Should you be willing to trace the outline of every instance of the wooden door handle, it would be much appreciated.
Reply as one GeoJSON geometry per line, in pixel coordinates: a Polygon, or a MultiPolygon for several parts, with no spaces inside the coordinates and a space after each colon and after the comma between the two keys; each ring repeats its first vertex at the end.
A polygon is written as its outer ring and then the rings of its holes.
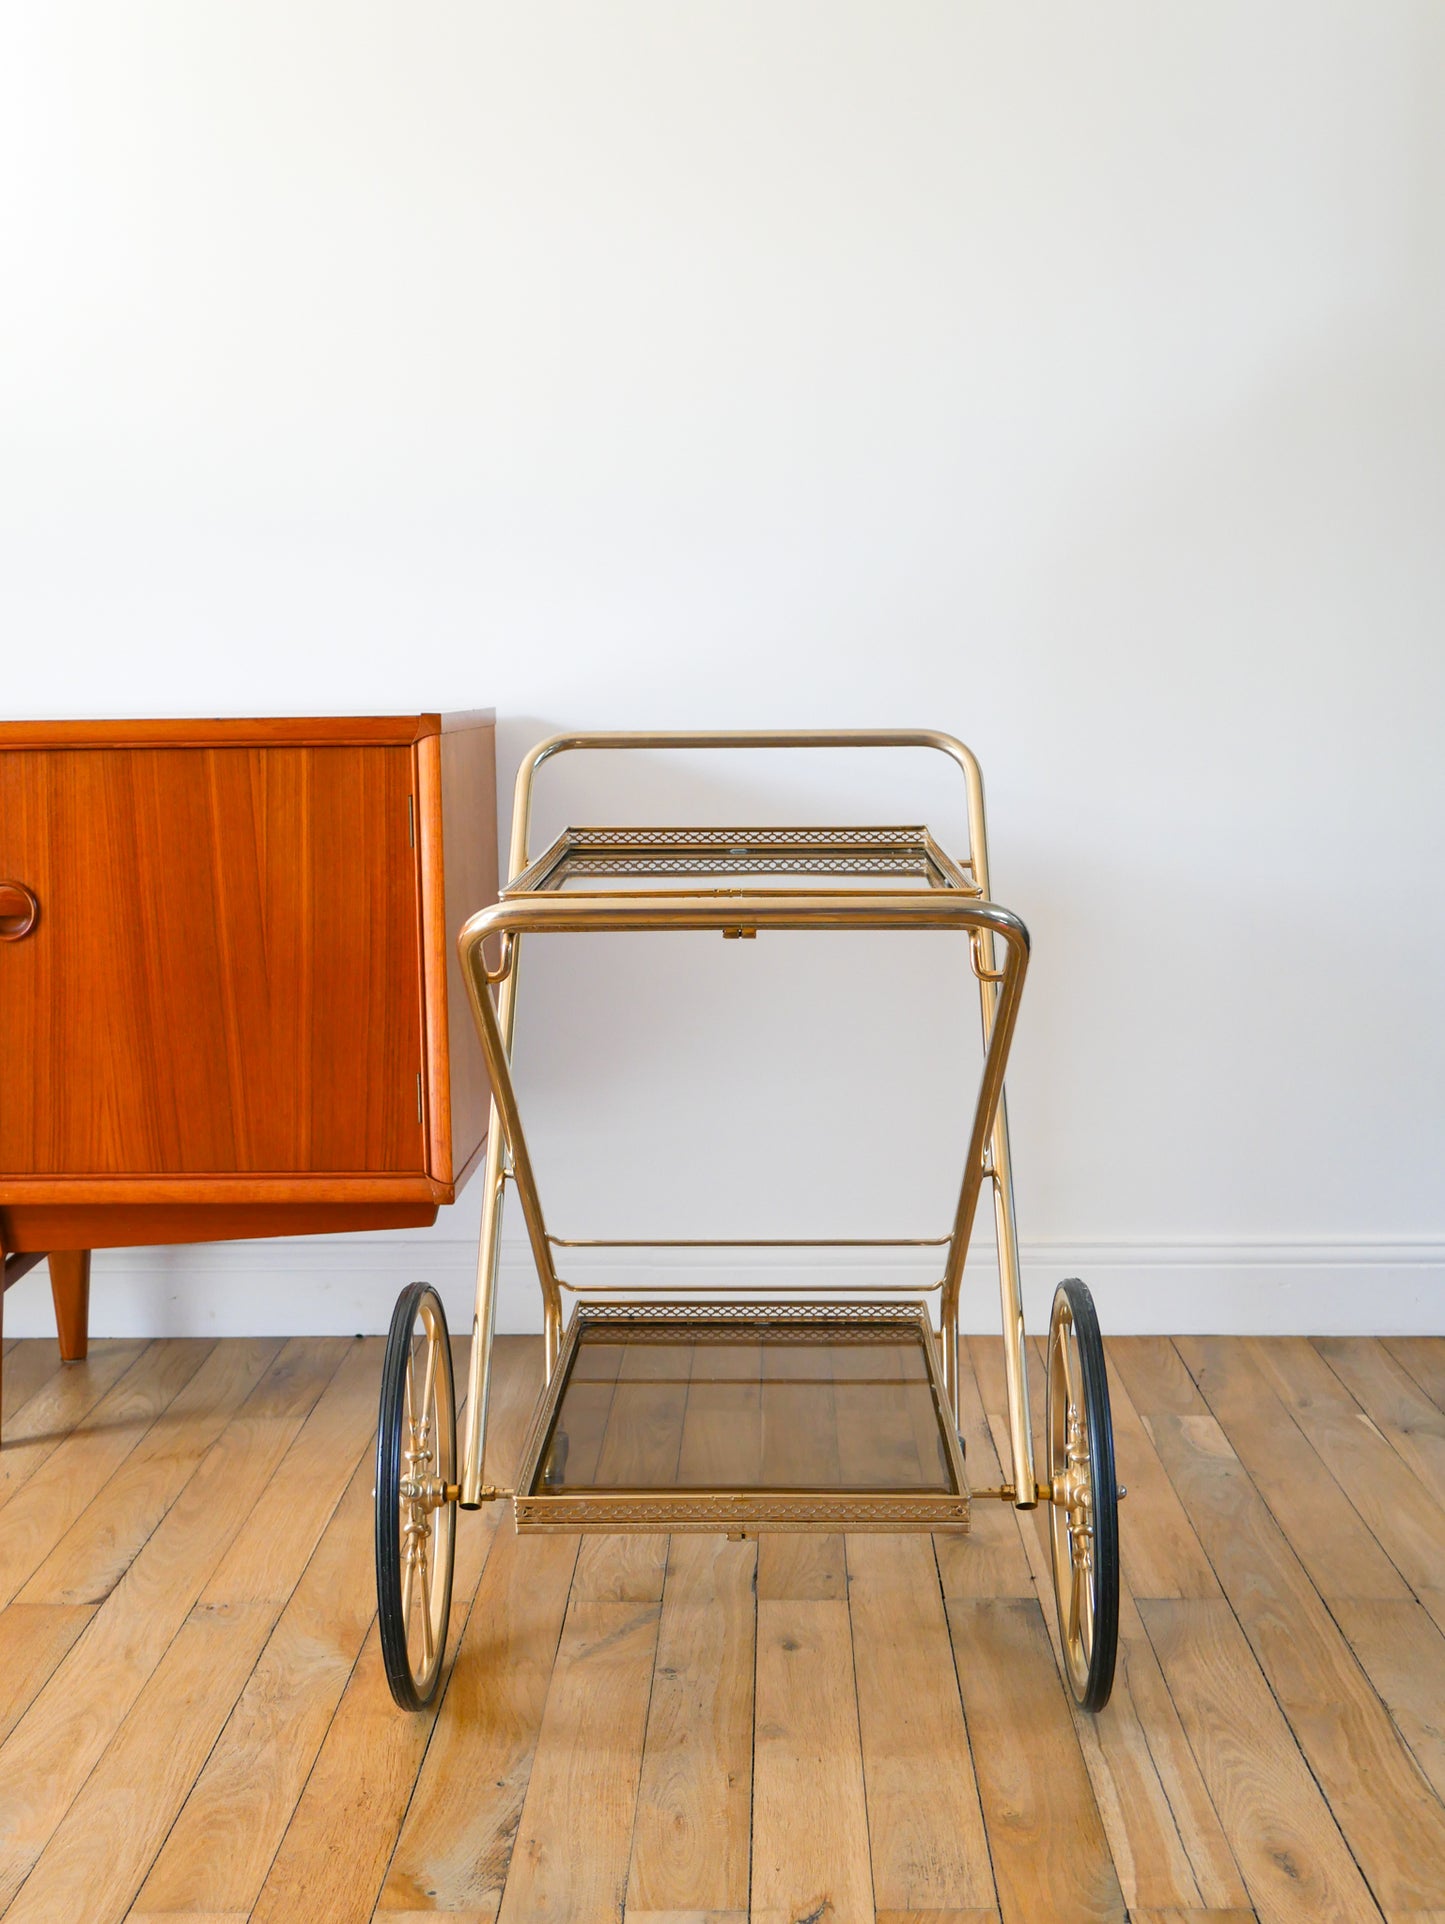
{"type": "Polygon", "coordinates": [[[39,906],[35,894],[25,885],[16,881],[0,880],[0,940],[9,941],[19,940],[30,933],[38,920],[39,906]]]}

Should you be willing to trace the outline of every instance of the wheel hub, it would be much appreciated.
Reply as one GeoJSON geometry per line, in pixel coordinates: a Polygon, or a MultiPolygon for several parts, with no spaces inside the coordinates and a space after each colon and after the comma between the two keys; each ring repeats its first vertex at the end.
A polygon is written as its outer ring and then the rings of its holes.
{"type": "Polygon", "coordinates": [[[421,1475],[411,1475],[402,1479],[399,1485],[400,1496],[416,1514],[428,1513],[441,1507],[448,1500],[448,1486],[443,1478],[421,1475]]]}
{"type": "Polygon", "coordinates": [[[1061,1489],[1055,1500],[1061,1502],[1068,1519],[1068,1532],[1071,1560],[1074,1567],[1082,1571],[1091,1570],[1093,1561],[1092,1478],[1085,1428],[1075,1403],[1068,1406],[1066,1436],[1066,1465],[1063,1477],[1059,1481],[1061,1489]]]}

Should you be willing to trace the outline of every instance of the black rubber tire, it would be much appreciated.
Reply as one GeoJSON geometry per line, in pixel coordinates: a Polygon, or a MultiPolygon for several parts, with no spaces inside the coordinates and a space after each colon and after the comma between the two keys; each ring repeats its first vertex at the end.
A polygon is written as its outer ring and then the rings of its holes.
{"type": "MultiPolygon", "coordinates": [[[[394,1699],[402,1710],[422,1710],[435,1698],[444,1665],[439,1659],[424,1694],[418,1687],[409,1658],[406,1620],[402,1610],[400,1489],[405,1415],[405,1378],[414,1327],[424,1299],[431,1297],[442,1328],[445,1357],[445,1395],[438,1393],[438,1418],[450,1428],[449,1462],[456,1463],[455,1402],[445,1310],[431,1285],[417,1282],[402,1291],[394,1308],[383,1362],[378,1421],[375,1505],[375,1544],[379,1633],[387,1679],[394,1699]]],[[[444,1651],[450,1614],[456,1506],[448,1503],[433,1512],[437,1529],[450,1532],[440,1623],[440,1647],[444,1651]]]]}
{"type": "MultiPolygon", "coordinates": [[[[1112,1421],[1104,1350],[1092,1294],[1082,1281],[1074,1277],[1061,1282],[1055,1294],[1068,1300],[1079,1358],[1093,1493],[1093,1643],[1083,1689],[1070,1672],[1070,1686],[1081,1707],[1094,1713],[1103,1709],[1110,1697],[1116,1668],[1120,1584],[1117,1486],[1112,1421]]],[[[1061,1611],[1061,1635],[1065,1634],[1061,1611]]]]}

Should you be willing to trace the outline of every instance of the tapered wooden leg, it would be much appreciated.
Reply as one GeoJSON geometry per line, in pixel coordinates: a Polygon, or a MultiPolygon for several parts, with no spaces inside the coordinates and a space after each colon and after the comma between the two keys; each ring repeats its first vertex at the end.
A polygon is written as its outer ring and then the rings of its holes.
{"type": "Polygon", "coordinates": [[[85,1360],[88,1350],[88,1319],[91,1255],[89,1250],[51,1252],[48,1257],[61,1359],[66,1362],[85,1360]]]}

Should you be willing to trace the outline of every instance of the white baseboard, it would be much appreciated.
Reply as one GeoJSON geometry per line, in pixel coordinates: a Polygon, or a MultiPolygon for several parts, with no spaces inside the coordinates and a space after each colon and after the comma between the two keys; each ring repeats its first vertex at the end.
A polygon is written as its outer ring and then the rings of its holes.
{"type": "MultiPolygon", "coordinates": [[[[1091,1285],[1106,1333],[1445,1334],[1445,1239],[1378,1242],[1042,1242],[1023,1245],[1026,1314],[1032,1329],[1045,1327],[1054,1285],[1064,1275],[1080,1275],[1091,1285]]],[[[398,1288],[417,1277],[438,1286],[455,1333],[470,1329],[475,1253],[470,1242],[398,1234],[97,1251],[94,1262],[90,1327],[97,1336],[375,1333],[385,1330],[398,1288]]],[[[721,1295],[746,1287],[813,1292],[834,1280],[865,1283],[884,1277],[926,1283],[938,1274],[938,1256],[901,1256],[890,1268],[870,1252],[641,1252],[626,1257],[572,1254],[565,1271],[573,1279],[665,1288],[672,1276],[721,1295]]],[[[505,1243],[497,1327],[508,1332],[540,1329],[539,1296],[525,1243],[505,1243]]],[[[4,1302],[6,1336],[52,1335],[54,1323],[43,1267],[15,1287],[4,1302]]],[[[992,1250],[972,1256],[965,1275],[964,1327],[972,1331],[997,1331],[999,1324],[992,1250]]]]}

